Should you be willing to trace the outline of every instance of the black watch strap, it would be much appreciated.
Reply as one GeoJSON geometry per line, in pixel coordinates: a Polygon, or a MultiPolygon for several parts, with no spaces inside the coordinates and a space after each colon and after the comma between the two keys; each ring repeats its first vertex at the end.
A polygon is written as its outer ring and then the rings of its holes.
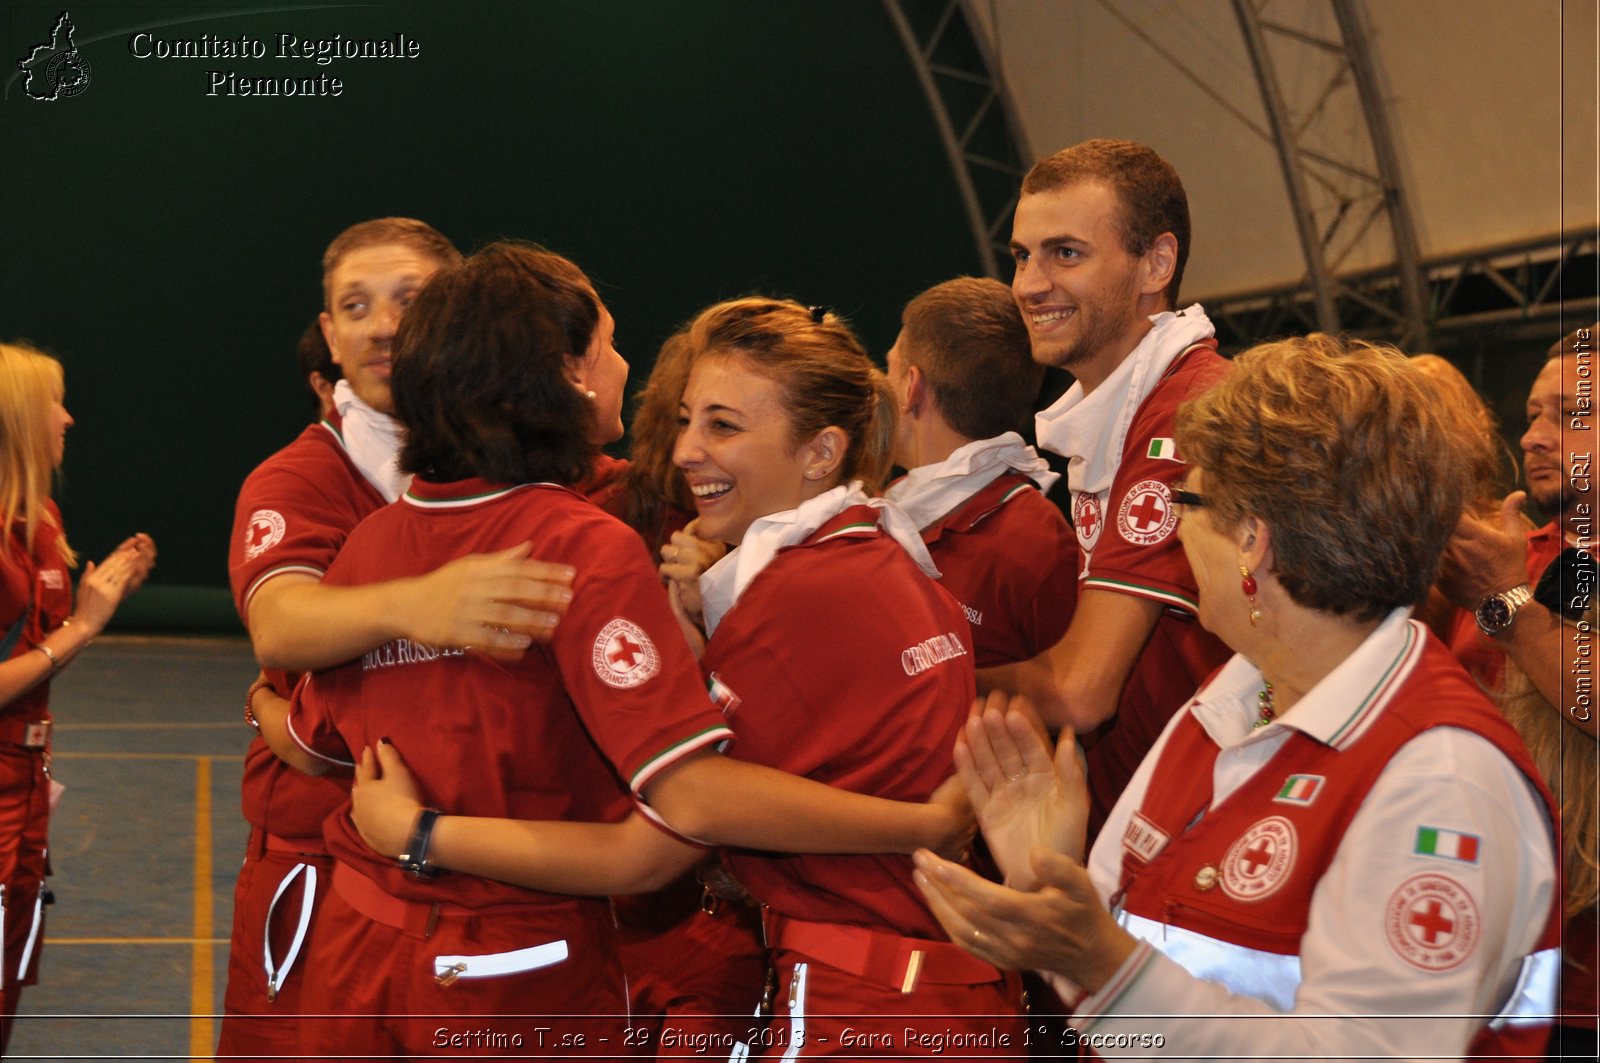
{"type": "Polygon", "coordinates": [[[405,850],[396,860],[400,868],[420,878],[439,876],[442,870],[430,866],[428,862],[428,852],[435,823],[442,813],[439,809],[425,808],[419,812],[410,834],[405,850]]]}

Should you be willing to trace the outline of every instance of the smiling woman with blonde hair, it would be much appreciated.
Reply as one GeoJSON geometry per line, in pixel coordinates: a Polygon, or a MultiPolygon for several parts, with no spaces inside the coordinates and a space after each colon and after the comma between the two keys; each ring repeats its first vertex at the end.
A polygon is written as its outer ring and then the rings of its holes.
{"type": "Polygon", "coordinates": [[[53,785],[48,774],[51,720],[48,702],[50,680],[103,629],[123,597],[142,583],[156,557],[153,541],[141,534],[128,539],[100,565],[88,564],[74,606],[69,569],[77,564],[49,489],[64,456],[65,432],[74,422],[64,406],[64,376],[60,362],[29,346],[0,343],[0,515],[6,535],[0,550],[0,934],[4,934],[0,987],[0,1054],[4,1051],[22,987],[35,982],[43,917],[40,895],[46,870],[47,831],[53,785]]]}

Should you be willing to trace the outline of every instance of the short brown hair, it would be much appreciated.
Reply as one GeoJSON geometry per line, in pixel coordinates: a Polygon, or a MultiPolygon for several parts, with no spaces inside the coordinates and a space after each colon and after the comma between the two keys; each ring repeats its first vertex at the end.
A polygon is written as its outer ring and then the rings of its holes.
{"type": "Polygon", "coordinates": [[[1206,513],[1219,529],[1232,528],[1250,514],[1270,527],[1274,575],[1294,602],[1312,609],[1366,621],[1420,601],[1434,582],[1445,545],[1456,526],[1468,493],[1468,465],[1437,395],[1422,373],[1394,348],[1318,333],[1256,346],[1236,358],[1234,371],[1213,389],[1184,403],[1177,414],[1175,438],[1179,452],[1205,473],[1206,513]]]}
{"type": "Polygon", "coordinates": [[[1595,334],[1600,328],[1600,323],[1590,326],[1585,326],[1575,329],[1552,345],[1547,352],[1547,360],[1562,356],[1578,354],[1593,354],[1595,349],[1594,344],[1595,334]]]}
{"type": "Polygon", "coordinates": [[[1467,508],[1476,516],[1497,521],[1501,501],[1516,480],[1517,458],[1509,452],[1499,433],[1499,421],[1482,397],[1457,367],[1437,354],[1423,353],[1411,356],[1411,363],[1420,370],[1436,392],[1447,424],[1459,434],[1459,447],[1468,464],[1471,481],[1467,508]]]}
{"type": "Polygon", "coordinates": [[[349,227],[336,236],[324,252],[322,262],[324,309],[331,309],[331,292],[329,288],[331,275],[345,256],[358,249],[381,245],[401,245],[434,259],[442,266],[454,266],[464,261],[460,251],[443,235],[422,221],[401,217],[386,217],[361,222],[349,227]]]}
{"type": "Polygon", "coordinates": [[[408,430],[400,458],[402,468],[442,483],[477,476],[495,483],[554,482],[569,486],[583,480],[597,458],[594,405],[569,381],[565,358],[584,354],[600,321],[600,304],[589,280],[574,263],[537,245],[502,241],[488,246],[457,266],[440,270],[421,290],[401,320],[394,342],[391,386],[396,415],[408,430]]]}
{"type": "Polygon", "coordinates": [[[850,444],[838,471],[840,483],[859,478],[871,492],[879,491],[891,467],[895,430],[895,403],[884,374],[873,366],[860,341],[841,317],[820,307],[808,308],[790,300],[748,297],[713,305],[700,313],[687,327],[685,357],[693,361],[715,356],[739,358],[753,371],[777,384],[784,409],[792,422],[792,438],[796,446],[832,425],[844,430],[850,444]]]}
{"type": "Polygon", "coordinates": [[[936,407],[953,430],[970,439],[985,439],[1024,427],[1033,410],[1044,375],[1044,367],[1033,360],[1029,336],[1010,288],[990,278],[961,277],[938,284],[914,298],[903,311],[900,355],[906,364],[919,366],[929,384],[936,407]]]}
{"type": "Polygon", "coordinates": [[[1131,255],[1144,256],[1161,234],[1170,232],[1177,241],[1177,254],[1172,279],[1163,294],[1169,309],[1177,309],[1181,282],[1189,252],[1191,233],[1189,210],[1185,190],[1174,167],[1152,149],[1131,141],[1101,138],[1084,141],[1038,161],[1024,178],[1021,192],[1025,195],[1055,190],[1084,181],[1101,181],[1114,191],[1121,207],[1118,226],[1124,247],[1131,255]]]}

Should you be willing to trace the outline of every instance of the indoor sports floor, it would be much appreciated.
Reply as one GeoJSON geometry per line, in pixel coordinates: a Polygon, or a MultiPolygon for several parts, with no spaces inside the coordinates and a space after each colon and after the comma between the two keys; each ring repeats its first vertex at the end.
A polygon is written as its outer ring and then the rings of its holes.
{"type": "Polygon", "coordinates": [[[55,679],[51,701],[56,723],[53,775],[66,787],[51,824],[54,905],[48,909],[39,984],[25,991],[7,1059],[65,1060],[105,1058],[206,1059],[213,1053],[225,979],[234,882],[247,832],[238,807],[242,757],[251,735],[242,718],[243,696],[257,669],[244,639],[115,638],[103,638],[55,679]]]}

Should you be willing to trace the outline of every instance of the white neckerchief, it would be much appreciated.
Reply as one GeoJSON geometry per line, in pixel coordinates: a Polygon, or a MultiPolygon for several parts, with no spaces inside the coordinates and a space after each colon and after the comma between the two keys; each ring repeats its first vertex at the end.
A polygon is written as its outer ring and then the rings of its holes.
{"type": "Polygon", "coordinates": [[[1069,458],[1068,479],[1074,493],[1096,494],[1109,490],[1120,463],[1129,428],[1137,410],[1174,361],[1193,344],[1214,335],[1215,328],[1198,303],[1178,312],[1165,311],[1150,318],[1153,326],[1135,349],[1092,393],[1085,395],[1081,383],[1075,383],[1054,405],[1036,415],[1036,435],[1042,448],[1069,458]]]}
{"type": "Polygon", "coordinates": [[[918,528],[924,529],[953,510],[1008,470],[1015,470],[1032,478],[1043,492],[1048,492],[1060,475],[1049,471],[1047,462],[1014,431],[993,438],[971,442],[955,450],[944,461],[915,468],[888,488],[886,496],[904,511],[918,528]]]}
{"type": "Polygon", "coordinates": [[[333,396],[335,407],[341,419],[341,435],[347,452],[356,466],[387,502],[395,502],[410,484],[411,476],[399,470],[398,459],[403,428],[394,416],[376,411],[357,397],[347,380],[342,379],[336,383],[333,396]]]}
{"type": "Polygon", "coordinates": [[[859,480],[832,489],[805,502],[796,509],[775,513],[752,522],[738,546],[700,576],[703,615],[708,636],[712,635],[723,618],[754,579],[772,561],[780,549],[801,543],[844,509],[856,505],[867,505],[878,510],[879,527],[899,544],[931,579],[940,575],[916,527],[901,509],[884,499],[867,497],[859,480]]]}

